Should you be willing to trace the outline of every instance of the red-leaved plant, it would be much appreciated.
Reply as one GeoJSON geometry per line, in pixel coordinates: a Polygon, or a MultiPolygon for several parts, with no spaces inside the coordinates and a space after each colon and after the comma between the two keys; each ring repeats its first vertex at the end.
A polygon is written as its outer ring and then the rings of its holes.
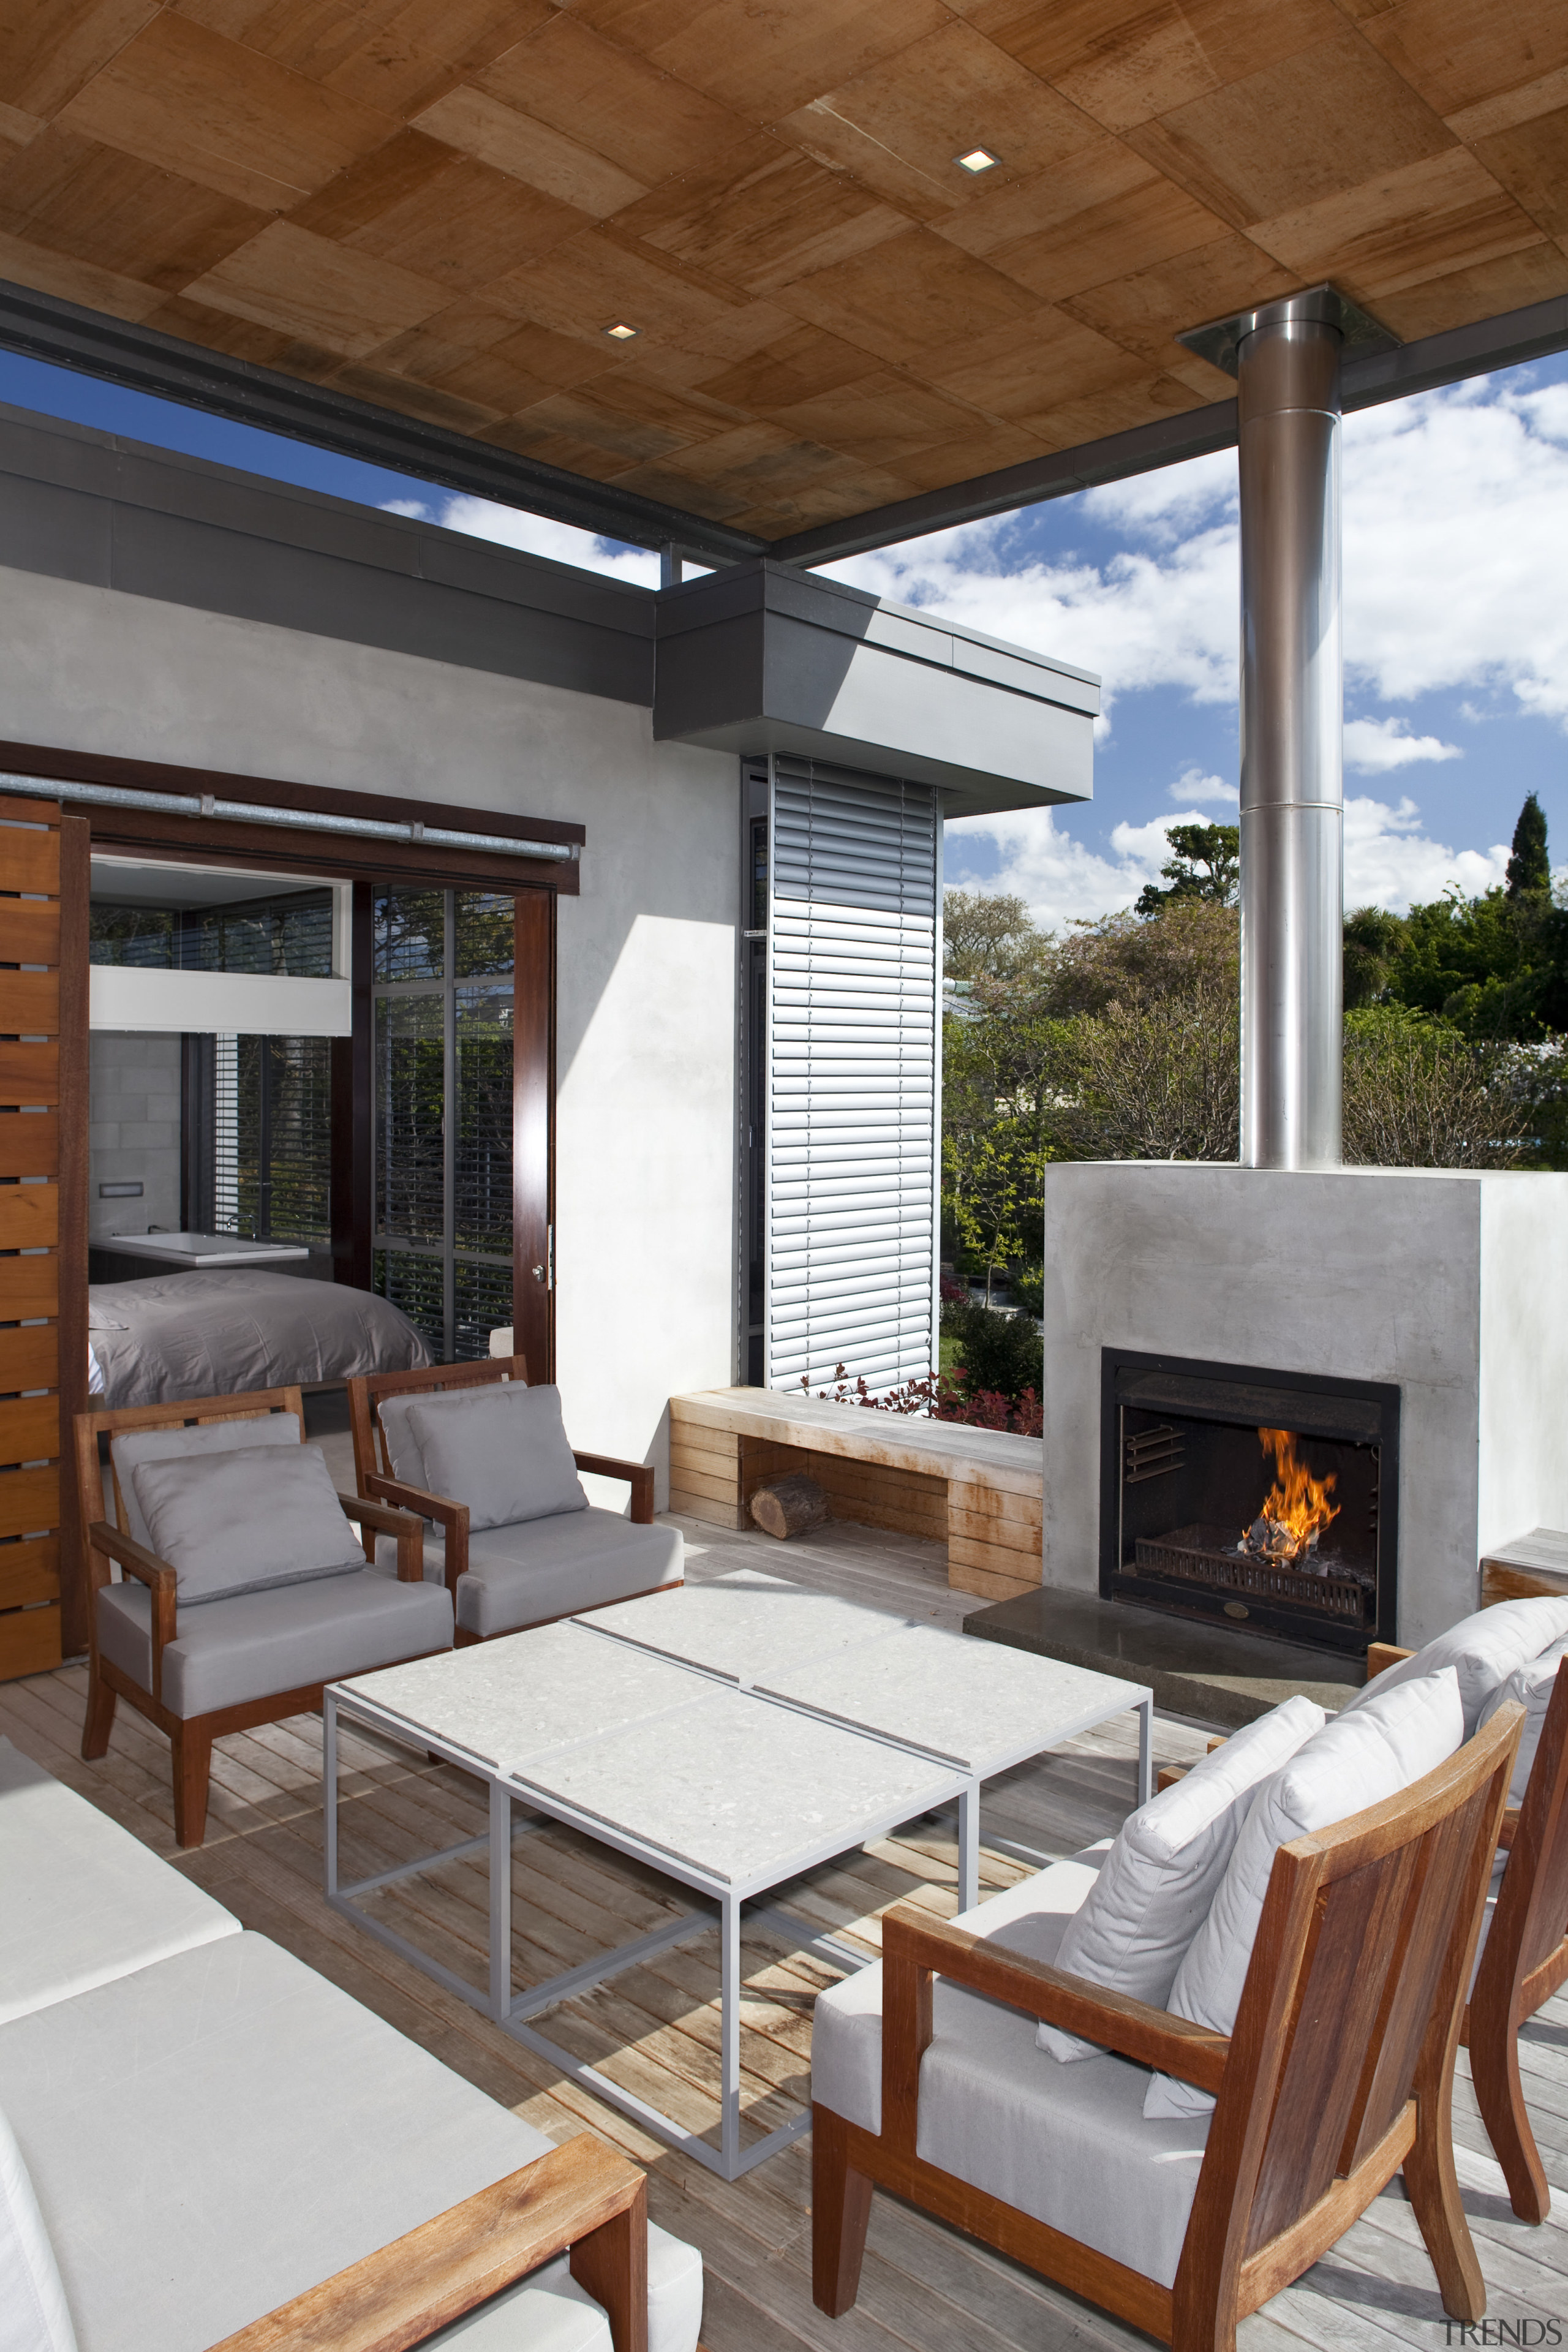
{"type": "MultiPolygon", "coordinates": [[[[1038,1437],[1043,1435],[1043,1405],[1033,1386],[1027,1387],[1016,1401],[991,1390],[969,1394],[963,1387],[964,1369],[958,1365],[932,1379],[912,1381],[878,1395],[871,1394],[862,1375],[851,1385],[842,1361],[836,1368],[836,1387],[816,1392],[820,1401],[858,1405],[903,1415],[923,1415],[941,1421],[1038,1437]]],[[[809,1381],[802,1375],[801,1389],[810,1395],[809,1381]]]]}

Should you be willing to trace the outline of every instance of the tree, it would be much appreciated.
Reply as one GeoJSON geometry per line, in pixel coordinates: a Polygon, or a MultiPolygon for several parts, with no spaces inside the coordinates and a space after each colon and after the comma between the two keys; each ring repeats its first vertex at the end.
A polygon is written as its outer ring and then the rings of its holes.
{"type": "Polygon", "coordinates": [[[1016,895],[952,887],[945,891],[943,904],[944,974],[950,979],[973,982],[981,979],[1009,980],[1036,967],[1048,937],[1036,927],[1025,899],[1016,895]]]}
{"type": "Polygon", "coordinates": [[[1236,905],[1239,886],[1239,825],[1203,824],[1170,825],[1166,835],[1173,855],[1160,870],[1172,887],[1162,890],[1153,884],[1145,885],[1133,911],[1145,919],[1159,914],[1164,907],[1183,899],[1196,899],[1228,907],[1236,905]]]}
{"type": "Polygon", "coordinates": [[[1526,796],[1513,835],[1510,854],[1506,869],[1506,897],[1510,902],[1550,894],[1551,879],[1546,819],[1533,791],[1526,796]]]}
{"type": "Polygon", "coordinates": [[[1381,1000],[1387,992],[1405,940],[1405,926],[1400,918],[1374,906],[1364,906],[1345,918],[1343,939],[1343,1003],[1347,1012],[1368,1006],[1381,1000]]]}
{"type": "Polygon", "coordinates": [[[1529,1119],[1503,1054],[1473,1045],[1447,1024],[1394,1004],[1355,1012],[1347,1018],[1344,1065],[1344,1158],[1348,1163],[1388,1166],[1507,1168],[1518,1166],[1529,1154],[1531,1139],[1520,1131],[1529,1119]]]}

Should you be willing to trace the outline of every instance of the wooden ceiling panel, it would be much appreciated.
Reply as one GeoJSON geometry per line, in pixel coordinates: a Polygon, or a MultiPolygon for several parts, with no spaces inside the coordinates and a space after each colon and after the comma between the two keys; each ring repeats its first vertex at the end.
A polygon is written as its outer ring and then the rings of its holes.
{"type": "Polygon", "coordinates": [[[945,0],[773,0],[760,7],[755,0],[578,0],[573,14],[618,44],[646,56],[663,71],[713,98],[747,121],[764,125],[793,110],[823,90],[849,81],[950,21],[945,0]]]}
{"type": "Polygon", "coordinates": [[[1568,106],[1478,142],[1476,152],[1480,163],[1548,234],[1556,236],[1568,236],[1568,106]]]}
{"type": "Polygon", "coordinates": [[[1563,291],[1568,247],[1568,0],[0,0],[0,273],[72,301],[764,534],[798,530],[1225,397],[1230,383],[1174,340],[1184,329],[1327,277],[1403,335],[1438,333],[1563,291]],[[1000,160],[973,176],[953,160],[973,144],[1000,160]]]}
{"type": "Polygon", "coordinates": [[[1449,116],[1538,79],[1544,74],[1568,67],[1568,10],[1560,0],[1488,0],[1480,6],[1468,0],[1396,0],[1396,5],[1366,19],[1359,29],[1398,75],[1440,115],[1449,116]]]}
{"type": "Polygon", "coordinates": [[[159,294],[179,290],[265,226],[268,215],[99,143],[52,127],[0,163],[0,224],[15,235],[123,276],[138,278],[159,294]]]}
{"type": "Polygon", "coordinates": [[[1226,223],[1186,194],[1152,176],[1148,183],[1047,229],[992,249],[987,257],[991,265],[1044,299],[1059,299],[1215,241],[1226,234],[1226,223]]]}
{"type": "Polygon", "coordinates": [[[381,144],[398,127],[395,119],[333,92],[189,21],[166,12],[154,18],[60,110],[60,126],[104,142],[245,203],[285,211],[355,158],[381,144]]]}
{"type": "Polygon", "coordinates": [[[1330,278],[1376,312],[1381,298],[1432,277],[1489,260],[1543,241],[1542,228],[1468,151],[1457,147],[1349,194],[1338,194],[1297,214],[1254,226],[1255,241],[1304,278],[1330,278]]]}
{"type": "Polygon", "coordinates": [[[1131,143],[1155,167],[1237,227],[1342,193],[1443,151],[1456,142],[1436,114],[1348,26],[1332,38],[1130,133],[1131,143]]]}
{"type": "Polygon", "coordinates": [[[980,29],[1108,129],[1122,132],[1218,91],[1227,84],[1266,70],[1338,30],[1342,22],[1331,0],[1148,0],[1142,6],[1124,0],[978,0],[964,12],[980,29]]]}
{"type": "Polygon", "coordinates": [[[695,270],[755,295],[771,294],[798,278],[865,253],[909,226],[906,215],[799,152],[771,153],[721,191],[691,205],[682,183],[671,183],[626,211],[621,225],[626,232],[695,270]]]}
{"type": "Polygon", "coordinates": [[[290,215],[295,225],[351,247],[385,258],[450,287],[477,291],[589,225],[586,215],[413,131],[406,131],[344,173],[290,215]]]}
{"type": "Polygon", "coordinates": [[[1036,307],[1034,298],[1014,281],[922,228],[913,227],[871,252],[793,284],[778,297],[786,309],[895,364],[952,349],[953,344],[1036,307]]]}
{"type": "Polygon", "coordinates": [[[543,27],[511,47],[474,78],[480,88],[526,116],[535,117],[604,156],[648,186],[689,169],[714,148],[734,149],[747,126],[696,89],[670,79],[652,64],[599,37],[574,15],[556,14],[543,27]]]}
{"type": "Polygon", "coordinates": [[[0,91],[10,104],[45,120],[52,117],[159,13],[160,0],[54,0],[54,5],[11,5],[0,19],[0,91]]]}
{"type": "Polygon", "coordinates": [[[348,358],[363,358],[391,337],[439,310],[448,299],[448,289],[379,258],[355,252],[282,221],[275,221],[187,288],[192,299],[289,335],[295,335],[348,358]]]}
{"type": "Polygon", "coordinates": [[[464,84],[449,90],[413,118],[413,127],[592,218],[604,218],[632,205],[647,193],[645,185],[615,163],[535,118],[522,114],[480,89],[464,84]]]}

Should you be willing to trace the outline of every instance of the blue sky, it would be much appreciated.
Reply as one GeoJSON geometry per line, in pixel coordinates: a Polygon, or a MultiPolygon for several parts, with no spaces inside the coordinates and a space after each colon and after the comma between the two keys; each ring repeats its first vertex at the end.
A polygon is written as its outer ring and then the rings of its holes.
{"type": "MultiPolygon", "coordinates": [[[[1347,697],[1347,898],[1395,907],[1500,878],[1500,859],[1526,791],[1536,790],[1549,818],[1555,863],[1568,861],[1568,358],[1561,358],[1347,419],[1344,473],[1347,697]]],[[[1108,692],[1091,805],[974,822],[950,830],[948,877],[1018,890],[1050,924],[1128,904],[1163,857],[1163,826],[1175,819],[1229,817],[1237,778],[1235,459],[1228,454],[833,566],[839,577],[1100,671],[1108,692]]],[[[0,353],[0,399],[380,507],[426,514],[450,526],[651,585],[657,560],[552,523],[23,358],[0,353]]]]}

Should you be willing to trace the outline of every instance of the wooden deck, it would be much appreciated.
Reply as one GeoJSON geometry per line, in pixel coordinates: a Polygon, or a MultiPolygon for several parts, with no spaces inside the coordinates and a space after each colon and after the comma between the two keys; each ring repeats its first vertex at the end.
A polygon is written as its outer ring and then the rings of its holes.
{"type": "MultiPolygon", "coordinates": [[[[207,1845],[187,1857],[174,1848],[167,1749],[160,1735],[123,1708],[106,1759],[84,1765],[79,1754],[86,1674],[79,1664],[0,1686],[0,1730],[229,1906],[555,2139],[591,2128],[648,2168],[653,2216],[701,2248],[708,2270],[704,2342],[710,2352],[1038,2352],[1142,2344],[1133,2332],[931,2220],[879,2196],[858,2308],[837,2324],[816,2313],[810,2297],[809,2142],[799,2143],[732,2186],[658,2145],[325,1905],[321,1890],[320,1721],[309,1717],[219,1743],[207,1845]]],[[[700,2130],[716,2117],[718,1939],[710,1932],[552,2013],[552,2036],[700,2130]]],[[[1445,2345],[1444,2316],[1409,2207],[1395,2186],[1315,2271],[1243,2326],[1244,2352],[1394,2352],[1394,2345],[1445,2345]]],[[[1568,2297],[1568,2000],[1543,2010],[1525,2032],[1531,2114],[1562,2209],[1539,2231],[1513,2221],[1465,2080],[1455,2107],[1466,2203],[1491,2293],[1491,2319],[1560,2323],[1568,2297]]],[[[514,1863],[519,1981],[537,1979],[658,1922],[681,1902],[680,1890],[567,1832],[550,1827],[519,1842],[514,1863]]],[[[1135,1718],[1130,1717],[993,1784],[985,1810],[983,1888],[999,1889],[1028,1866],[1011,1848],[1061,1855],[1114,1830],[1134,1799],[1135,1718]]],[[[977,1602],[947,1588],[940,1547],[837,1524],[786,1547],[687,1522],[694,1579],[744,1563],[952,1624],[977,1602]]],[[[344,1867],[366,1874],[485,1827],[478,1783],[360,1738],[344,1741],[344,1867]]],[[[931,1821],[809,1874],[781,1897],[796,1912],[875,1950],[881,1910],[910,1895],[945,1916],[955,1908],[955,1854],[949,1824],[931,1821]]],[[[831,1972],[769,1934],[747,1937],[743,2059],[747,2118],[763,2128],[796,2111],[807,2095],[812,2000],[831,1972]]],[[[387,1919],[478,1984],[483,1981],[487,1888],[483,1854],[380,1896],[387,1919]]],[[[1156,1724],[1159,1761],[1190,1759],[1204,1744],[1196,1727],[1164,1719],[1156,1724]]],[[[1552,2343],[1536,2326],[1512,2342],[1552,2343]]]]}

